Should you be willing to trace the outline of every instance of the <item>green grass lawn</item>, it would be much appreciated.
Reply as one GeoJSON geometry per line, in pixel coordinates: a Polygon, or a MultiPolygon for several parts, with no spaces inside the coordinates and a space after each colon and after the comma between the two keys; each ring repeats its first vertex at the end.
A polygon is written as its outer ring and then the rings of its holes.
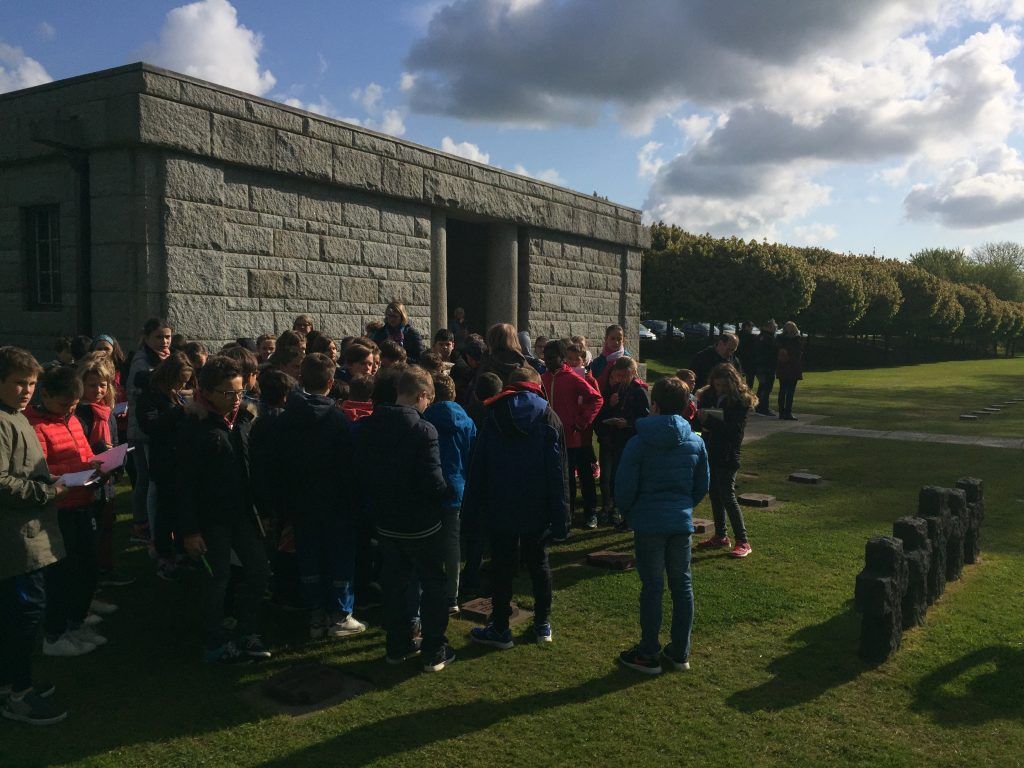
{"type": "MultiPolygon", "coordinates": [[[[809,372],[797,387],[794,403],[795,413],[823,414],[828,417],[822,424],[872,429],[899,430],[999,437],[1024,437],[1024,403],[1007,406],[1003,412],[983,417],[977,422],[959,421],[959,415],[1024,396],[1024,361],[1024,357],[934,363],[886,368],[809,372]]],[[[675,360],[668,362],[646,359],[651,378],[673,374],[678,367],[675,360]]],[[[776,410],[777,385],[770,406],[776,410]]]]}
{"type": "Polygon", "coordinates": [[[0,766],[161,766],[492,765],[623,764],[943,766],[1020,764],[1024,750],[1024,625],[1020,614],[1024,496],[1019,454],[1009,450],[915,443],[912,453],[899,443],[779,434],[745,448],[743,487],[779,496],[781,509],[747,512],[754,555],[744,561],[705,555],[694,563],[697,610],[691,671],[650,679],[616,668],[615,655],[638,639],[636,573],[608,573],[579,565],[584,553],[600,548],[629,549],[630,538],[603,531],[579,535],[552,553],[556,585],[552,646],[520,645],[508,652],[481,651],[467,644],[468,622],[454,621],[449,630],[459,661],[439,676],[384,665],[381,630],[341,642],[303,645],[296,617],[267,611],[277,652],[273,662],[240,670],[210,669],[198,663],[196,604],[190,585],[159,582],[141,551],[130,551],[121,562],[141,576],[137,585],[109,592],[123,608],[102,626],[112,642],[81,659],[40,659],[38,672],[54,681],[71,714],[66,723],[43,731],[0,720],[0,766]],[[853,587],[868,536],[890,532],[893,518],[914,513],[919,485],[951,482],[967,473],[987,480],[983,564],[971,567],[928,614],[927,625],[905,634],[903,650],[874,668],[857,660],[858,617],[850,610],[853,587]],[[325,711],[298,718],[273,714],[251,695],[261,681],[292,663],[321,660],[372,683],[373,691],[325,711]],[[826,476],[825,487],[797,486],[784,481],[790,470],[807,467],[826,476]]]}

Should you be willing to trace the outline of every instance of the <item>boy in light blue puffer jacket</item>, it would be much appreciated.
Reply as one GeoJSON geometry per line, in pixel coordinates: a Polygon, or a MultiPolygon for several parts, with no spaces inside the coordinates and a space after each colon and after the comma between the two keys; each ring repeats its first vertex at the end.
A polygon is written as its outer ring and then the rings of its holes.
{"type": "Polygon", "coordinates": [[[690,538],[693,532],[692,511],[707,493],[709,485],[709,463],[704,441],[692,431],[684,416],[689,403],[689,394],[684,384],[673,377],[656,382],[651,391],[651,416],[636,420],[637,435],[628,442],[622,454],[615,479],[616,502],[635,534],[636,567],[642,583],[640,599],[641,642],[619,655],[621,665],[645,674],[659,674],[662,670],[660,656],[675,669],[687,669],[693,616],[693,597],[690,567],[690,538]],[[666,572],[673,605],[671,643],[662,650],[659,640],[662,618],[662,599],[666,572]]]}

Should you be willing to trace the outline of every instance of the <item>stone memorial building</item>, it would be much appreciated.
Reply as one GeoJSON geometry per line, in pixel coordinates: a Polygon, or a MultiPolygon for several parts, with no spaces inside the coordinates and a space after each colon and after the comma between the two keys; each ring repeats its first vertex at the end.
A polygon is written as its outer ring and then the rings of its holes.
{"type": "Polygon", "coordinates": [[[405,302],[415,325],[425,332],[447,326],[455,306],[465,307],[472,331],[506,320],[535,335],[585,334],[597,344],[605,325],[618,322],[627,328],[627,345],[638,348],[641,252],[650,237],[636,210],[144,64],[135,64],[0,95],[0,343],[16,343],[44,353],[58,334],[110,332],[130,346],[147,316],[167,316],[184,335],[217,345],[236,337],[288,329],[295,314],[308,312],[326,332],[338,338],[356,334],[394,298],[405,302]]]}

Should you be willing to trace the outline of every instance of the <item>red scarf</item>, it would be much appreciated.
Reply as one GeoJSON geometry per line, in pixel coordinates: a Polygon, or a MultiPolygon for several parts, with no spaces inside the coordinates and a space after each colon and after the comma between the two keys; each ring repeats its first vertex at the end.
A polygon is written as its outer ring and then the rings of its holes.
{"type": "Polygon", "coordinates": [[[93,416],[92,424],[90,433],[87,437],[89,444],[92,446],[99,444],[110,446],[112,443],[109,420],[110,416],[111,408],[101,403],[89,403],[93,416]]]}
{"type": "Polygon", "coordinates": [[[531,392],[547,400],[541,384],[529,381],[522,381],[508,384],[496,395],[484,401],[484,406],[489,406],[502,399],[510,396],[519,392],[531,392]]]}

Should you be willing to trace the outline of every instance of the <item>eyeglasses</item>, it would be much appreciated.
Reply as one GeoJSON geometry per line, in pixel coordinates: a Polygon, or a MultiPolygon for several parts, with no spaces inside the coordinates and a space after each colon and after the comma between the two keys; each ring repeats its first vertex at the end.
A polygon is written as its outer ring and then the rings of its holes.
{"type": "Polygon", "coordinates": [[[244,390],[221,390],[219,391],[215,390],[214,393],[226,398],[236,401],[240,401],[244,395],[244,390]]]}

